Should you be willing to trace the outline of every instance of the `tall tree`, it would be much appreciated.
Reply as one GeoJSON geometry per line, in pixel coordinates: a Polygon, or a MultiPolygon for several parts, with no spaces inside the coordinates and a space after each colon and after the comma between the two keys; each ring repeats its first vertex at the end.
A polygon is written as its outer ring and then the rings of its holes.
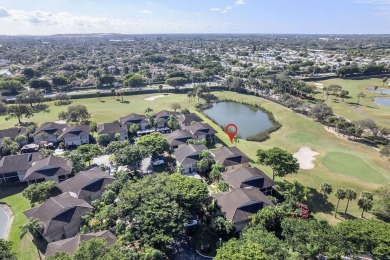
{"type": "Polygon", "coordinates": [[[73,106],[69,106],[66,112],[64,111],[59,113],[59,119],[64,120],[65,120],[68,122],[81,123],[85,123],[91,116],[88,111],[86,106],[82,105],[71,105],[73,106]]]}
{"type": "Polygon", "coordinates": [[[30,200],[30,203],[33,204],[36,202],[41,203],[52,196],[54,193],[56,183],[53,181],[46,181],[41,183],[33,184],[29,185],[26,189],[24,189],[22,193],[24,197],[25,197],[30,200]]]}
{"type": "Polygon", "coordinates": [[[25,224],[20,226],[21,229],[20,238],[23,238],[27,233],[31,233],[33,237],[37,237],[39,232],[42,230],[43,226],[39,219],[34,218],[30,218],[28,223],[25,224]]]}
{"type": "Polygon", "coordinates": [[[324,182],[325,183],[321,183],[320,188],[320,194],[321,192],[324,196],[325,197],[326,197],[332,193],[333,189],[331,185],[331,184],[324,182]]]}
{"type": "Polygon", "coordinates": [[[346,214],[348,209],[349,203],[350,201],[355,199],[357,198],[357,194],[353,189],[349,188],[348,187],[345,191],[345,196],[347,200],[347,204],[346,207],[345,212],[346,214]]]}
{"type": "Polygon", "coordinates": [[[8,120],[12,118],[17,118],[20,125],[22,124],[21,120],[23,117],[28,118],[32,117],[34,115],[32,110],[29,106],[22,104],[17,104],[19,105],[14,105],[8,106],[7,111],[7,115],[6,120],[8,120]]]}
{"type": "Polygon", "coordinates": [[[259,149],[256,154],[259,162],[261,164],[271,167],[273,171],[273,181],[275,178],[275,176],[283,177],[289,174],[297,173],[299,169],[299,164],[296,158],[294,158],[292,154],[279,148],[275,147],[269,150],[263,150],[259,149]]]}
{"type": "Polygon", "coordinates": [[[386,221],[390,221],[390,184],[389,184],[385,186],[384,186],[379,189],[375,191],[375,199],[373,202],[374,206],[373,208],[373,212],[377,217],[386,221]]]}
{"type": "Polygon", "coordinates": [[[364,216],[364,212],[367,211],[371,210],[373,206],[373,194],[369,192],[364,191],[360,196],[359,200],[358,201],[358,205],[360,209],[362,209],[361,217],[363,218],[364,216]]]}
{"type": "Polygon", "coordinates": [[[334,217],[336,217],[337,212],[340,200],[342,200],[346,198],[346,193],[344,189],[336,189],[335,196],[338,200],[337,207],[336,205],[335,213],[334,217]]]}
{"type": "Polygon", "coordinates": [[[362,92],[359,92],[357,95],[358,100],[357,105],[359,105],[360,101],[361,98],[365,98],[366,96],[367,95],[362,92]]]}

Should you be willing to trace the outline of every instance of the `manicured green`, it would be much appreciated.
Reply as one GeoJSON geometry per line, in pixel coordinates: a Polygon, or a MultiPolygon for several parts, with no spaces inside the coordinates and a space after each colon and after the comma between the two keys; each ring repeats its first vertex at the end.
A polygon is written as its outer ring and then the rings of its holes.
{"type": "Polygon", "coordinates": [[[24,260],[39,259],[38,252],[36,247],[31,240],[32,236],[29,234],[20,239],[20,226],[28,222],[27,218],[23,214],[23,212],[31,208],[29,200],[22,196],[22,192],[23,188],[17,187],[8,188],[4,187],[0,187],[0,202],[3,202],[10,206],[14,215],[14,218],[12,223],[10,232],[9,239],[13,244],[13,250],[19,260],[24,260]]]}
{"type": "Polygon", "coordinates": [[[359,158],[356,156],[344,153],[338,152],[331,152],[326,155],[322,163],[330,170],[338,173],[343,174],[369,182],[381,184],[386,183],[388,179],[370,166],[369,164],[365,162],[363,158],[359,158]]]}

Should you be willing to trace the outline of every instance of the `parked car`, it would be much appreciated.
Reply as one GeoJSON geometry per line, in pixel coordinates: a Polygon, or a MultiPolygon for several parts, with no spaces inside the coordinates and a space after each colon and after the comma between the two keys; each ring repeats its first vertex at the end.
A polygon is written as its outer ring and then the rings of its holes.
{"type": "Polygon", "coordinates": [[[152,161],[153,166],[156,166],[161,165],[165,163],[164,159],[161,157],[157,157],[159,158],[153,158],[152,161]]]}

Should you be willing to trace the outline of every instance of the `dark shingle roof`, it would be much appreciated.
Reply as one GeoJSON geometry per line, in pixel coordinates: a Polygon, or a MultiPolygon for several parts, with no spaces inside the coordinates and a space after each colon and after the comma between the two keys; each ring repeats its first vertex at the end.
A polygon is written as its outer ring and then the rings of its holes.
{"type": "Polygon", "coordinates": [[[169,146],[177,146],[182,144],[186,144],[187,140],[192,139],[195,137],[189,132],[185,130],[177,130],[173,132],[166,135],[167,142],[171,145],[169,146]]]}
{"type": "Polygon", "coordinates": [[[224,147],[218,150],[212,151],[211,152],[211,153],[216,161],[217,161],[225,166],[229,166],[247,163],[251,162],[251,159],[249,158],[237,148],[235,147],[224,147]]]}
{"type": "Polygon", "coordinates": [[[267,188],[271,187],[275,185],[274,181],[270,178],[263,172],[257,168],[247,167],[242,167],[238,169],[221,173],[223,179],[227,182],[235,189],[247,187],[255,187],[259,189],[267,188]]]}
{"type": "Polygon", "coordinates": [[[111,232],[107,230],[103,230],[105,231],[100,231],[98,232],[79,235],[74,237],[49,243],[47,247],[46,254],[45,252],[46,257],[52,255],[57,252],[65,252],[71,254],[72,254],[76,251],[78,247],[81,242],[91,240],[89,239],[100,237],[100,238],[104,238],[107,242],[108,246],[114,244],[116,240],[116,236],[111,232]]]}
{"type": "Polygon", "coordinates": [[[203,121],[197,114],[193,113],[188,113],[190,114],[183,114],[179,115],[178,120],[181,124],[189,124],[193,122],[199,122],[203,121]]]}
{"type": "Polygon", "coordinates": [[[200,154],[203,150],[207,150],[207,147],[204,145],[197,145],[189,144],[187,145],[182,147],[176,150],[174,154],[177,160],[180,164],[192,164],[197,163],[200,159],[200,154]]]}
{"type": "Polygon", "coordinates": [[[103,171],[96,167],[86,171],[80,172],[73,177],[56,185],[63,192],[72,192],[76,194],[78,198],[83,199],[88,197],[88,196],[101,190],[108,184],[112,183],[116,178],[103,171]]]}
{"type": "Polygon", "coordinates": [[[3,157],[0,161],[0,173],[7,173],[20,171],[27,170],[30,168],[32,163],[42,159],[42,155],[39,153],[28,153],[24,154],[7,156],[3,157]]]}
{"type": "Polygon", "coordinates": [[[127,116],[123,117],[120,117],[120,123],[123,124],[129,125],[134,124],[147,123],[146,116],[132,113],[127,116]]]}
{"type": "Polygon", "coordinates": [[[27,171],[23,181],[29,181],[42,178],[45,178],[49,176],[56,176],[67,175],[71,173],[72,167],[70,162],[61,157],[51,156],[48,157],[32,164],[32,165],[27,171]]]}
{"type": "Polygon", "coordinates": [[[69,193],[65,193],[58,196],[50,198],[43,203],[31,209],[24,212],[24,214],[28,219],[33,218],[38,218],[43,225],[42,235],[45,236],[63,228],[70,223],[78,220],[86,213],[93,210],[93,207],[83,200],[75,198],[69,195],[69,193]]]}
{"type": "Polygon", "coordinates": [[[210,125],[205,123],[197,122],[197,123],[183,127],[186,130],[190,132],[194,135],[202,135],[215,134],[217,133],[210,125]]]}
{"type": "Polygon", "coordinates": [[[225,213],[227,219],[231,221],[236,222],[249,219],[253,213],[254,214],[266,206],[275,206],[262,192],[255,188],[241,188],[229,192],[217,195],[216,200],[217,205],[220,207],[221,211],[225,213]]]}
{"type": "Polygon", "coordinates": [[[66,129],[67,125],[68,124],[60,124],[52,122],[45,124],[37,128],[35,132],[34,131],[33,136],[35,136],[41,132],[43,131],[48,133],[51,134],[61,134],[65,127],[66,129]]]}
{"type": "Polygon", "coordinates": [[[107,123],[99,124],[98,126],[97,133],[100,134],[113,134],[117,133],[126,132],[128,131],[126,126],[125,125],[121,125],[119,122],[116,122],[112,123],[107,123]]]}
{"type": "Polygon", "coordinates": [[[161,118],[165,119],[170,118],[168,117],[172,115],[174,116],[178,114],[172,111],[163,110],[155,114],[155,119],[157,119],[161,118]]]}
{"type": "Polygon", "coordinates": [[[0,138],[9,137],[13,140],[14,139],[19,135],[27,135],[27,129],[25,128],[8,128],[10,129],[6,129],[0,130],[0,138]]]}
{"type": "Polygon", "coordinates": [[[65,138],[77,136],[85,136],[90,134],[90,126],[86,125],[70,125],[72,126],[67,126],[63,131],[59,137],[60,138],[65,138]]]}

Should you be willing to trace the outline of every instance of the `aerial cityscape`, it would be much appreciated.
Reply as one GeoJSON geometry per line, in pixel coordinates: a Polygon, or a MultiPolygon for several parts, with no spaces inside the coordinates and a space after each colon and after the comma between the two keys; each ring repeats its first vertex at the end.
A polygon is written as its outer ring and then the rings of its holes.
{"type": "Polygon", "coordinates": [[[203,260],[309,260],[356,259],[389,260],[390,253],[390,2],[385,0],[256,1],[252,0],[184,1],[170,0],[154,1],[87,1],[65,0],[52,1],[2,0],[0,4],[0,260],[122,260],[203,260]]]}

